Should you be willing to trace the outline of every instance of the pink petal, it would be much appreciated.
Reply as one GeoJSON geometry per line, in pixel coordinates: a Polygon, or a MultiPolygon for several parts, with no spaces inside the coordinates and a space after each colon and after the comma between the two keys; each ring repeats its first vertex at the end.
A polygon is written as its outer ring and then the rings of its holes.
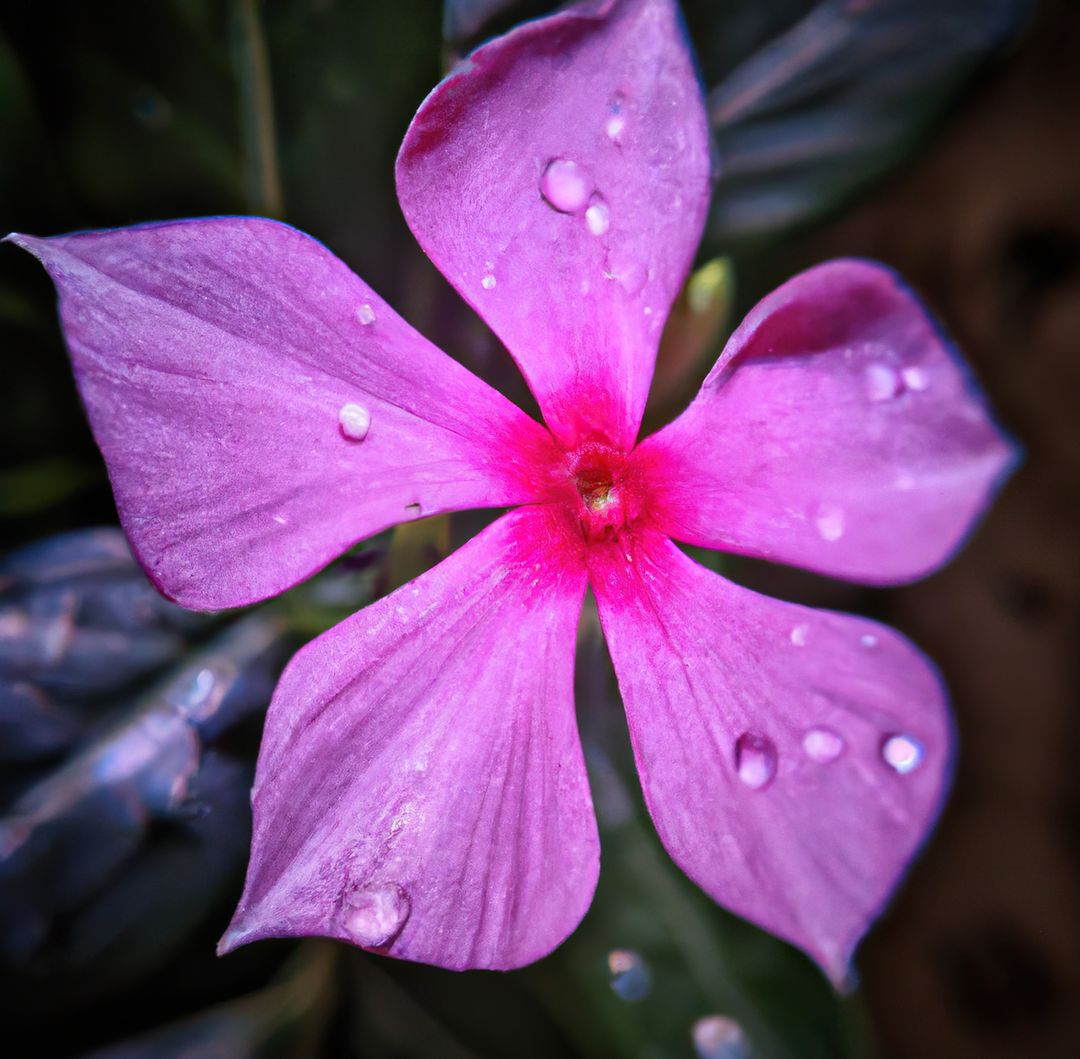
{"type": "Polygon", "coordinates": [[[797,276],[762,301],[736,331],[694,402],[678,420],[642,444],[637,455],[655,483],[654,523],[676,539],[799,565],[836,576],[882,584],[922,576],[945,561],[972,526],[1015,461],[1015,452],[991,420],[984,399],[924,309],[889,269],[854,260],[830,262],[797,276]]]}
{"type": "Polygon", "coordinates": [[[581,557],[556,553],[564,531],[553,509],[535,506],[510,513],[430,572],[344,622],[304,648],[288,666],[270,706],[255,785],[253,850],[246,888],[222,951],[268,936],[327,935],[404,958],[453,968],[521,966],[548,953],[574,929],[590,903],[598,872],[598,836],[575,723],[572,684],[575,633],[586,581],[581,557]]]}
{"type": "Polygon", "coordinates": [[[856,942],[879,912],[934,821],[945,791],[950,755],[950,724],[942,685],[930,663],[898,633],[861,618],[809,609],[761,597],[703,569],[658,534],[646,534],[639,542],[591,554],[590,577],[626,707],[634,751],[647,805],[666,849],[693,880],[724,906],[803,948],[837,981],[842,980],[856,942]]]}
{"type": "Polygon", "coordinates": [[[409,224],[429,256],[504,342],[524,372],[552,431],[568,448],[594,437],[626,450],[636,437],[664,319],[687,271],[702,228],[708,197],[709,156],[706,120],[699,87],[673,0],[617,0],[581,5],[525,25],[479,49],[427,97],[406,135],[397,163],[398,196],[409,224]]]}
{"type": "Polygon", "coordinates": [[[124,530],[151,578],[163,592],[189,608],[214,609],[245,604],[270,596],[311,574],[358,540],[404,520],[445,510],[526,502],[538,491],[531,479],[537,460],[554,445],[540,426],[427,342],[319,243],[288,226],[252,218],[219,218],[42,239],[19,235],[9,237],[41,259],[59,288],[62,319],[81,394],[110,473],[124,530]]]}

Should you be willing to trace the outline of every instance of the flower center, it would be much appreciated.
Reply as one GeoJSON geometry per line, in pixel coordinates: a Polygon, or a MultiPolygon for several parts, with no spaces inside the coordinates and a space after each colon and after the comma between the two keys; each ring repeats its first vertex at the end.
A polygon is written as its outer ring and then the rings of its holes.
{"type": "Polygon", "coordinates": [[[636,518],[642,508],[638,477],[627,455],[600,442],[587,442],[568,455],[570,473],[578,497],[577,514],[586,538],[590,540],[613,537],[636,518]]]}

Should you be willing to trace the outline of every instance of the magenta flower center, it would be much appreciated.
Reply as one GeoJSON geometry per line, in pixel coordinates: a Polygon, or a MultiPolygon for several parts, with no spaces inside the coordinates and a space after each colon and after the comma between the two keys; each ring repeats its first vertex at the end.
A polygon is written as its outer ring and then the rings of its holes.
{"type": "Polygon", "coordinates": [[[646,508],[646,482],[630,455],[599,441],[589,441],[568,454],[568,465],[576,495],[567,497],[588,541],[611,539],[638,523],[646,508]]]}

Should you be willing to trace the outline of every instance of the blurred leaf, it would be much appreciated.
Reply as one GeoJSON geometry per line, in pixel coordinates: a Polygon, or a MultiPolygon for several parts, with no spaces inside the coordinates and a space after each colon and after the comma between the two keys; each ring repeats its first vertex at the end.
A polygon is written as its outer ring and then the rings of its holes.
{"type": "Polygon", "coordinates": [[[708,226],[708,245],[726,250],[746,241],[776,237],[821,215],[904,159],[978,66],[1010,44],[1025,24],[1033,5],[1027,0],[826,0],[783,34],[749,57],[709,92],[707,105],[718,148],[718,181],[708,226]]]}
{"type": "Polygon", "coordinates": [[[199,1013],[188,1018],[130,1040],[94,1052],[84,1059],[279,1059],[290,1059],[325,1054],[318,1046],[337,992],[333,976],[336,952],[332,943],[310,942],[299,947],[274,983],[263,990],[199,1013]]]}
{"type": "Polygon", "coordinates": [[[689,277],[673,307],[662,336],[646,412],[647,422],[643,432],[650,433],[649,424],[654,418],[664,422],[670,419],[676,403],[680,404],[691,398],[718,354],[719,340],[727,330],[735,294],[734,266],[729,258],[715,258],[694,271],[689,277]]]}
{"type": "Polygon", "coordinates": [[[0,473],[0,518],[34,514],[68,498],[101,479],[101,470],[76,464],[69,457],[48,457],[30,464],[0,473]]]}

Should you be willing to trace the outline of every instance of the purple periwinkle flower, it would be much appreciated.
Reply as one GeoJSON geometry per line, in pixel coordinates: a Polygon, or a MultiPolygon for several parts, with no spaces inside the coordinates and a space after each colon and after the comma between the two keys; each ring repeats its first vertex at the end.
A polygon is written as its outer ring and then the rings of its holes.
{"type": "Polygon", "coordinates": [[[311,642],[287,666],[269,710],[254,791],[254,842],[246,887],[222,950],[264,937],[318,934],[449,968],[521,966],[553,950],[584,916],[596,884],[600,845],[573,713],[572,671],[578,612],[591,585],[619,680],[647,806],[669,853],[693,880],[723,905],[802,947],[836,979],[936,816],[946,782],[951,736],[943,689],[930,663],[897,633],[867,620],[765,599],[695,564],[673,541],[754,555],[868,583],[899,583],[934,570],[960,542],[1013,458],[983,403],[917,300],[884,267],[842,260],[800,274],[758,305],[734,334],[692,405],[671,425],[636,445],[661,328],[693,258],[709,198],[709,145],[702,100],[673,0],[607,0],[562,11],[485,45],[432,92],[412,123],[397,161],[398,198],[426,253],[511,350],[543,412],[543,427],[428,343],[322,246],[293,229],[261,219],[220,218],[17,242],[40,257],[59,286],[64,327],[90,420],[109,467],[123,526],[149,575],[165,594],[194,609],[258,602],[300,581],[357,541],[405,519],[475,507],[515,507],[440,565],[311,642]]]}

